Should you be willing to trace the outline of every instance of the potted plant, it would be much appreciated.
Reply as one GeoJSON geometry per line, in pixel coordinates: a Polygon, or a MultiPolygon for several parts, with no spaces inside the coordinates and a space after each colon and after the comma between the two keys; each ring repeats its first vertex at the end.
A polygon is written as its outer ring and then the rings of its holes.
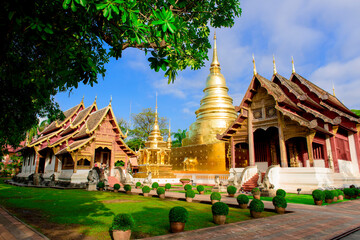
{"type": "Polygon", "coordinates": [[[152,185],[152,189],[156,190],[159,186],[160,185],[156,182],[155,181],[152,185]]]}
{"type": "Polygon", "coordinates": [[[284,214],[285,212],[286,206],[287,208],[287,203],[285,198],[281,196],[275,196],[272,201],[275,208],[276,212],[280,214],[284,214]]]}
{"type": "Polygon", "coordinates": [[[337,202],[339,194],[337,190],[331,190],[331,191],[333,194],[334,195],[333,202],[337,202]]]}
{"type": "Polygon", "coordinates": [[[250,209],[250,213],[253,218],[257,218],[261,217],[262,210],[263,212],[264,210],[264,205],[262,201],[258,199],[253,199],[250,203],[249,207],[250,209]]]}
{"type": "Polygon", "coordinates": [[[220,225],[225,224],[226,218],[229,212],[229,208],[228,205],[222,202],[217,202],[213,204],[211,208],[212,210],[213,217],[214,223],[218,224],[220,225]]]}
{"type": "Polygon", "coordinates": [[[338,192],[338,200],[343,200],[344,196],[344,194],[342,190],[338,189],[335,190],[338,192]]]}
{"type": "Polygon", "coordinates": [[[184,187],[184,189],[185,191],[193,189],[191,188],[193,187],[189,184],[186,184],[184,187]]]}
{"type": "Polygon", "coordinates": [[[227,192],[229,196],[230,197],[234,197],[234,196],[237,191],[236,187],[234,186],[228,186],[227,188],[227,192]]]}
{"type": "Polygon", "coordinates": [[[259,188],[253,188],[251,191],[251,192],[253,195],[254,199],[259,199],[260,201],[260,192],[259,188]]]}
{"type": "Polygon", "coordinates": [[[170,183],[166,183],[165,186],[165,190],[168,191],[171,189],[171,184],[170,183]]]}
{"type": "Polygon", "coordinates": [[[324,190],[325,200],[325,202],[329,204],[333,202],[334,195],[332,191],[328,190],[324,190]]]}
{"type": "Polygon", "coordinates": [[[344,192],[345,198],[346,199],[351,199],[352,197],[355,193],[353,190],[355,188],[345,188],[343,192],[344,192]]]}
{"type": "Polygon", "coordinates": [[[144,197],[148,197],[149,195],[150,190],[151,190],[149,186],[144,186],[142,189],[142,190],[144,197]]]}
{"type": "Polygon", "coordinates": [[[237,196],[237,201],[240,207],[240,208],[245,209],[248,207],[249,200],[248,196],[244,194],[241,194],[237,196]]]}
{"type": "Polygon", "coordinates": [[[221,200],[221,196],[219,192],[212,192],[210,196],[211,202],[213,204],[220,201],[221,200]]]}
{"type": "Polygon", "coordinates": [[[204,194],[204,190],[205,190],[204,186],[200,185],[197,186],[197,192],[198,190],[199,194],[204,194]]]}
{"type": "Polygon", "coordinates": [[[192,201],[195,196],[195,192],[191,189],[189,190],[187,190],[185,194],[186,200],[188,202],[192,202],[192,201]]]}
{"type": "Polygon", "coordinates": [[[118,192],[118,191],[120,188],[120,184],[116,183],[115,185],[114,183],[113,189],[114,187],[114,192],[118,192]]]}
{"type": "Polygon", "coordinates": [[[360,196],[360,189],[356,188],[354,188],[355,194],[354,196],[353,194],[354,198],[358,198],[356,197],[360,196]]]}
{"type": "Polygon", "coordinates": [[[282,189],[278,189],[276,192],[276,196],[282,196],[284,199],[286,195],[286,193],[287,192],[282,189]]]}
{"type": "Polygon", "coordinates": [[[127,194],[131,194],[131,186],[127,184],[124,186],[124,189],[126,193],[127,194]]]}
{"type": "Polygon", "coordinates": [[[184,185],[190,183],[191,180],[189,179],[180,179],[180,182],[184,185]]]}
{"type": "Polygon", "coordinates": [[[313,200],[314,198],[315,205],[322,205],[324,198],[325,200],[325,196],[323,192],[323,191],[317,189],[313,191],[312,194],[313,200]]]}
{"type": "Polygon", "coordinates": [[[141,184],[140,182],[136,182],[136,186],[135,184],[136,189],[140,188],[141,184]]]}
{"type": "Polygon", "coordinates": [[[161,187],[160,187],[158,188],[157,189],[157,193],[160,199],[165,199],[165,189],[161,187]]]}
{"type": "Polygon", "coordinates": [[[113,239],[116,240],[126,240],[130,239],[131,233],[131,231],[135,224],[134,220],[130,214],[119,214],[114,217],[112,225],[110,228],[111,233],[112,231],[113,239]]]}
{"type": "Polygon", "coordinates": [[[97,186],[99,190],[99,191],[103,191],[105,186],[105,183],[101,181],[99,182],[98,182],[97,186]]]}
{"type": "Polygon", "coordinates": [[[188,218],[188,212],[184,207],[176,206],[171,209],[169,213],[169,217],[171,232],[175,233],[184,231],[185,223],[187,222],[188,218]]]}

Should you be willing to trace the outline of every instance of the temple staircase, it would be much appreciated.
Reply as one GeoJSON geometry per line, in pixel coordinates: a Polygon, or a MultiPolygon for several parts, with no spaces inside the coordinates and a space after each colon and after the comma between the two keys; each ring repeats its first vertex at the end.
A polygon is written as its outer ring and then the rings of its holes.
{"type": "Polygon", "coordinates": [[[121,184],[116,177],[112,176],[108,176],[108,181],[109,187],[113,188],[114,184],[118,183],[118,184],[122,185],[121,184]]]}
{"type": "MultiPolygon", "coordinates": [[[[258,186],[257,182],[259,178],[259,174],[257,172],[255,175],[246,182],[245,183],[244,185],[243,183],[242,189],[247,192],[251,192],[252,189],[258,186]]],[[[265,174],[265,172],[264,172],[260,174],[262,175],[262,178],[261,178],[263,181],[265,174]]]]}

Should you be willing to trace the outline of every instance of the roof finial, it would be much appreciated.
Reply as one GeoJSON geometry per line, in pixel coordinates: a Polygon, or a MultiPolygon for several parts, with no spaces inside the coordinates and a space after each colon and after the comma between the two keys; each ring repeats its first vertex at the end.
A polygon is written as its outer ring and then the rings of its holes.
{"type": "Polygon", "coordinates": [[[254,75],[257,75],[257,72],[255,63],[254,54],[252,55],[253,61],[252,59],[253,65],[253,71],[254,75]]]}
{"type": "Polygon", "coordinates": [[[217,50],[216,39],[216,30],[214,33],[214,38],[213,55],[213,59],[211,64],[210,71],[211,72],[219,73],[220,71],[220,64],[218,60],[217,50]]]}
{"type": "Polygon", "coordinates": [[[335,93],[334,82],[333,84],[333,96],[337,97],[336,96],[335,93]]]}
{"type": "Polygon", "coordinates": [[[110,100],[109,105],[111,105],[112,101],[112,94],[110,100]]]}
{"type": "Polygon", "coordinates": [[[84,101],[84,95],[83,95],[81,103],[82,102],[84,101]]]}
{"type": "Polygon", "coordinates": [[[276,75],[277,73],[276,65],[275,60],[274,53],[273,56],[273,74],[276,75]]]}
{"type": "Polygon", "coordinates": [[[295,69],[294,64],[293,56],[291,57],[292,59],[292,73],[295,73],[295,69]]]}
{"type": "Polygon", "coordinates": [[[96,102],[97,98],[97,96],[96,94],[94,102],[96,102]]]}

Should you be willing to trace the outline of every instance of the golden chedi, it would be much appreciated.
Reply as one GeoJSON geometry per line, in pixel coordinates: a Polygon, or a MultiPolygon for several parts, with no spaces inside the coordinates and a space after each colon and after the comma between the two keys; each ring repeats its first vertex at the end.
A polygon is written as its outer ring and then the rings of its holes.
{"type": "Polygon", "coordinates": [[[170,129],[169,125],[169,134],[167,142],[163,141],[163,137],[161,135],[158,123],[157,100],[156,102],[155,115],[155,120],[153,128],[148,138],[148,141],[145,142],[145,148],[139,150],[139,161],[138,159],[139,167],[139,171],[134,176],[134,178],[146,178],[151,171],[152,178],[175,178],[175,175],[171,172],[172,170],[170,163],[171,142],[170,129]]]}
{"type": "Polygon", "coordinates": [[[204,90],[204,96],[201,100],[199,109],[195,112],[196,116],[196,121],[190,126],[186,137],[182,142],[183,147],[179,148],[172,148],[171,161],[174,170],[195,171],[225,171],[227,167],[227,146],[224,142],[220,142],[215,136],[224,132],[227,128],[236,118],[237,114],[232,104],[233,100],[228,94],[228,88],[224,77],[219,70],[221,70],[217,55],[216,34],[214,36],[213,59],[211,65],[209,74],[206,81],[206,86],[204,90]]]}

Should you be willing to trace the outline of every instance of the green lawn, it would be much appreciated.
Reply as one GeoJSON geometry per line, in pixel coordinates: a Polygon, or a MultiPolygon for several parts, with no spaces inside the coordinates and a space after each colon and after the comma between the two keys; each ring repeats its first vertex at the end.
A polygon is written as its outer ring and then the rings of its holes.
{"type": "MultiPolygon", "coordinates": [[[[39,215],[39,218],[46,222],[58,224],[65,227],[70,227],[76,226],[76,231],[87,236],[91,236],[97,239],[110,239],[108,230],[114,215],[120,213],[131,213],[137,223],[132,235],[134,238],[167,234],[169,230],[168,211],[175,206],[184,206],[189,212],[189,220],[184,230],[192,230],[201,228],[210,227],[215,225],[212,221],[211,205],[196,203],[188,203],[184,201],[168,200],[161,200],[155,197],[149,198],[136,195],[127,195],[122,193],[102,192],[90,192],[83,190],[63,190],[43,188],[18,187],[5,184],[0,179],[0,204],[11,211],[20,218],[24,217],[23,212],[27,211],[39,215]]],[[[251,219],[248,209],[230,208],[230,212],[227,218],[228,223],[236,222],[251,219]]],[[[35,222],[27,222],[31,225],[37,227],[41,232],[41,226],[35,222]]],[[[263,212],[264,217],[275,215],[275,213],[269,212],[263,212]]]]}

